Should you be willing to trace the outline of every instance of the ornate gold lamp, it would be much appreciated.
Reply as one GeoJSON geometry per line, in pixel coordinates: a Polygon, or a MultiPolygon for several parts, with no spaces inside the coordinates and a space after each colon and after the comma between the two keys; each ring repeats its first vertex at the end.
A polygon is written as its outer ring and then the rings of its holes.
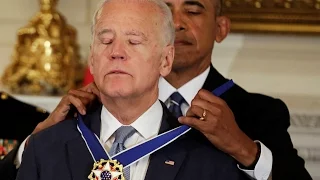
{"type": "Polygon", "coordinates": [[[58,95],[64,93],[70,89],[75,87],[76,81],[82,79],[82,67],[80,61],[79,49],[76,40],[76,29],[66,23],[66,19],[55,9],[59,0],[39,0],[40,4],[40,10],[30,21],[26,26],[18,30],[17,37],[17,42],[15,46],[12,58],[12,62],[5,71],[2,77],[2,82],[5,88],[8,88],[12,93],[31,94],[35,94],[58,95]]]}

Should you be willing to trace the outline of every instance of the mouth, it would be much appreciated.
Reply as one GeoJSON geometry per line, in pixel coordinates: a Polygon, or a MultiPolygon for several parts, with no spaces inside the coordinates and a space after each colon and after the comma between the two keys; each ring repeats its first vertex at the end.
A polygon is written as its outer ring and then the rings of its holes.
{"type": "Polygon", "coordinates": [[[188,41],[182,40],[175,40],[174,45],[177,46],[188,45],[192,45],[192,43],[188,41]]]}
{"type": "Polygon", "coordinates": [[[110,75],[128,75],[130,74],[126,72],[121,70],[112,70],[107,74],[110,75]]]}

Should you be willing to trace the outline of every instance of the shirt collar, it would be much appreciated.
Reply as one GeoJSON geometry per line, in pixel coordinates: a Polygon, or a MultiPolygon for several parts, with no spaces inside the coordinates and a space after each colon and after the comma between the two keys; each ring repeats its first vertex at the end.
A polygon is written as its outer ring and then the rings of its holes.
{"type": "MultiPolygon", "coordinates": [[[[162,107],[161,103],[157,100],[152,106],[135,121],[134,121],[131,125],[139,134],[143,136],[143,138],[147,139],[154,136],[158,134],[163,113],[162,107]]],[[[106,109],[103,105],[101,113],[101,123],[100,138],[102,142],[106,142],[113,135],[116,130],[122,126],[124,126],[106,109]]]]}
{"type": "Polygon", "coordinates": [[[178,89],[174,88],[171,84],[162,77],[160,78],[159,83],[159,99],[164,102],[170,97],[172,93],[176,92],[176,91],[180,93],[189,105],[191,104],[191,102],[198,92],[203,86],[208,75],[210,70],[210,67],[208,67],[205,71],[200,74],[185,84],[178,89]]]}

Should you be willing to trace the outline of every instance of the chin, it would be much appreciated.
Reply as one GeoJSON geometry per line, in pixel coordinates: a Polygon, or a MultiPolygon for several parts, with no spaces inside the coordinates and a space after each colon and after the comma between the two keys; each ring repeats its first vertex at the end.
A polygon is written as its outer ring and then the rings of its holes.
{"type": "Polygon", "coordinates": [[[103,91],[105,95],[112,98],[112,97],[116,98],[117,97],[125,97],[129,96],[131,91],[131,87],[127,85],[123,85],[119,83],[117,84],[105,84],[103,87],[104,90],[103,91]]]}
{"type": "Polygon", "coordinates": [[[178,60],[175,59],[172,66],[172,71],[179,71],[181,69],[187,69],[189,66],[188,62],[187,62],[183,60],[178,59],[178,60]]]}

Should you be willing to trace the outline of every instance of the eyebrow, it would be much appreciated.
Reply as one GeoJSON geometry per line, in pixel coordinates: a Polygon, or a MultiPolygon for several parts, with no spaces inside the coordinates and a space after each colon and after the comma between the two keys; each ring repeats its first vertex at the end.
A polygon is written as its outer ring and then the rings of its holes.
{"type": "Polygon", "coordinates": [[[142,37],[144,41],[147,41],[148,39],[146,35],[142,32],[140,31],[133,30],[125,32],[125,35],[129,35],[142,37]]]}
{"type": "Polygon", "coordinates": [[[188,5],[197,6],[203,9],[205,9],[205,6],[201,3],[198,1],[190,0],[186,0],[184,3],[184,5],[188,5]]]}
{"type": "Polygon", "coordinates": [[[100,36],[104,34],[109,33],[115,34],[115,32],[113,30],[109,29],[104,29],[98,32],[98,36],[100,36]]]}
{"type": "MultiPolygon", "coordinates": [[[[127,35],[142,37],[144,41],[147,41],[148,39],[146,35],[142,32],[134,30],[129,31],[125,32],[125,35],[129,36],[127,35]]],[[[110,29],[104,29],[99,32],[98,33],[98,37],[99,37],[104,34],[108,33],[115,34],[115,31],[110,29]]]]}
{"type": "MultiPolygon", "coordinates": [[[[192,0],[186,0],[186,2],[185,0],[183,4],[185,5],[196,6],[197,6],[203,9],[205,9],[204,5],[198,1],[192,0]]],[[[173,4],[168,2],[166,4],[168,5],[166,6],[173,7],[173,4]]]]}

